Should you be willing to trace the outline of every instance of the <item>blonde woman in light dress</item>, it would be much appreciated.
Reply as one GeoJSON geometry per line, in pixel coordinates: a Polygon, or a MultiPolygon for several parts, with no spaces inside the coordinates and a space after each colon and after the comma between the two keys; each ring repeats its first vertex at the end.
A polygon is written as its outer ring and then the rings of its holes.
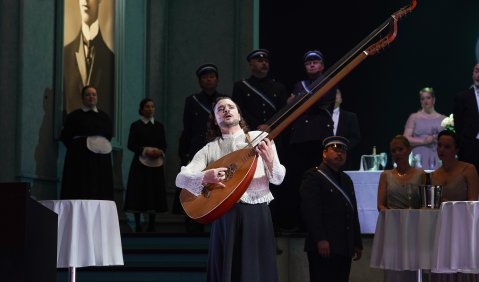
{"type": "Polygon", "coordinates": [[[424,87],[419,93],[421,108],[420,110],[410,115],[406,123],[403,135],[407,138],[412,147],[412,152],[414,160],[420,160],[420,168],[428,170],[434,170],[440,166],[436,150],[437,138],[438,133],[443,130],[441,123],[445,116],[435,111],[435,97],[434,90],[430,87],[424,87]]]}
{"type": "MultiPolygon", "coordinates": [[[[421,169],[411,167],[408,159],[411,152],[411,146],[408,140],[402,135],[396,135],[390,142],[390,152],[393,160],[397,167],[391,170],[386,170],[381,173],[378,188],[377,207],[379,211],[390,209],[395,209],[420,208],[418,188],[425,180],[425,172],[421,169]]],[[[384,281],[390,282],[395,281],[402,282],[413,281],[417,281],[417,271],[402,271],[384,270],[384,281]]]]}
{"type": "Polygon", "coordinates": [[[421,169],[411,167],[408,161],[408,157],[411,151],[411,147],[409,141],[402,135],[396,135],[390,142],[390,152],[393,160],[397,167],[391,170],[386,170],[381,173],[378,188],[378,193],[377,206],[379,211],[390,209],[419,208],[419,196],[417,187],[423,183],[425,179],[425,172],[421,169]]]}

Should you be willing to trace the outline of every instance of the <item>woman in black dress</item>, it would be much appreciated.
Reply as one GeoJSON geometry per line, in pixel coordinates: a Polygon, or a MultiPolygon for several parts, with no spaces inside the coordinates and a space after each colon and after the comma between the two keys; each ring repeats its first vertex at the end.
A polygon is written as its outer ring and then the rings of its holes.
{"type": "Polygon", "coordinates": [[[154,119],[155,107],[154,103],[150,98],[145,98],[140,102],[139,111],[141,118],[131,124],[130,129],[128,143],[128,149],[135,153],[132,161],[129,174],[125,202],[125,211],[134,213],[135,217],[136,231],[141,233],[141,213],[149,213],[148,232],[154,231],[156,213],[167,211],[167,205],[163,162],[166,145],[164,126],[159,122],[154,119]]]}
{"type": "Polygon", "coordinates": [[[111,120],[107,114],[96,107],[98,99],[96,88],[89,85],[83,88],[81,93],[82,97],[82,107],[70,113],[66,116],[64,126],[61,132],[60,138],[67,148],[64,166],[62,181],[61,199],[88,199],[113,200],[113,178],[111,158],[111,153],[112,147],[110,141],[112,137],[113,129],[111,120]]]}

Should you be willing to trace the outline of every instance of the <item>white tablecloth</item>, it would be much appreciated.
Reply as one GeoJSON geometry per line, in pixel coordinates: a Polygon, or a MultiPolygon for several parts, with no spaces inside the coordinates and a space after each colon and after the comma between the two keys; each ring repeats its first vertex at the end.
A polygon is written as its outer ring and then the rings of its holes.
{"type": "Polygon", "coordinates": [[[361,229],[361,233],[366,234],[372,234],[375,232],[378,215],[377,206],[377,192],[380,175],[382,171],[345,171],[351,178],[354,184],[355,192],[357,201],[359,218],[361,229]]]}
{"type": "Polygon", "coordinates": [[[376,268],[395,270],[411,270],[428,269],[436,273],[451,273],[455,272],[470,273],[479,273],[479,202],[463,202],[446,202],[442,204],[440,210],[425,209],[417,210],[391,210],[383,211],[379,214],[376,231],[374,238],[370,266],[376,268]]]}
{"type": "Polygon", "coordinates": [[[462,201],[458,202],[446,202],[442,204],[437,227],[435,240],[436,247],[433,251],[432,271],[442,273],[454,272],[471,273],[479,273],[479,202],[475,201],[462,201]]]}
{"type": "Polygon", "coordinates": [[[123,259],[119,224],[116,205],[113,201],[91,200],[54,200],[50,201],[39,201],[44,205],[58,214],[57,268],[96,266],[119,265],[124,265],[123,259]]]}

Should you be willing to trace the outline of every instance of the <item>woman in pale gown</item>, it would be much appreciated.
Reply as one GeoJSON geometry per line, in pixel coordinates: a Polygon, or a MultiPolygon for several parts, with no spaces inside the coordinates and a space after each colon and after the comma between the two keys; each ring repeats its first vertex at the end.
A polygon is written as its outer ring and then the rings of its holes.
{"type": "MultiPolygon", "coordinates": [[[[393,160],[397,166],[391,170],[386,170],[381,173],[378,188],[377,206],[379,211],[390,209],[395,209],[420,208],[418,186],[424,183],[425,179],[425,172],[421,169],[411,167],[407,158],[411,152],[411,147],[407,139],[402,135],[397,135],[390,141],[390,152],[393,160]]],[[[417,272],[413,271],[402,271],[384,270],[384,281],[389,282],[396,281],[401,282],[416,281],[417,272]]]]}
{"type": "Polygon", "coordinates": [[[425,87],[419,92],[421,107],[419,111],[410,115],[406,123],[403,135],[408,139],[413,148],[412,150],[413,156],[419,155],[421,160],[421,168],[427,170],[433,170],[440,166],[436,150],[437,136],[438,133],[443,130],[441,123],[445,116],[436,112],[434,107],[435,103],[435,97],[434,90],[429,87],[425,87]]]}
{"type": "Polygon", "coordinates": [[[423,183],[425,179],[425,172],[421,169],[411,167],[408,161],[408,157],[411,151],[411,147],[407,139],[401,135],[397,135],[390,141],[390,152],[393,160],[397,167],[391,170],[386,170],[381,173],[378,188],[377,206],[379,211],[391,209],[419,208],[420,204],[418,191],[417,187],[423,183]]]}
{"type": "MultiPolygon", "coordinates": [[[[473,164],[460,161],[455,158],[458,150],[458,144],[456,135],[453,131],[443,130],[438,135],[437,151],[439,158],[442,162],[442,166],[431,174],[431,181],[432,185],[439,185],[443,186],[442,201],[477,201],[479,193],[479,177],[473,164]]],[[[439,274],[431,273],[431,281],[437,282],[438,281],[479,281],[479,275],[475,274],[465,274],[461,273],[445,274],[439,274]]]]}

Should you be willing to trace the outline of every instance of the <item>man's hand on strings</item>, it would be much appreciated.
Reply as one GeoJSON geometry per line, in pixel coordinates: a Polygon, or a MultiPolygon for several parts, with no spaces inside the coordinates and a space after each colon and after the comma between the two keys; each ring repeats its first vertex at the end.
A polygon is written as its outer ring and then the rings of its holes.
{"type": "Polygon", "coordinates": [[[274,154],[272,147],[272,142],[267,138],[265,138],[258,144],[256,150],[257,152],[261,157],[270,171],[272,171],[273,166],[274,154]]]}

